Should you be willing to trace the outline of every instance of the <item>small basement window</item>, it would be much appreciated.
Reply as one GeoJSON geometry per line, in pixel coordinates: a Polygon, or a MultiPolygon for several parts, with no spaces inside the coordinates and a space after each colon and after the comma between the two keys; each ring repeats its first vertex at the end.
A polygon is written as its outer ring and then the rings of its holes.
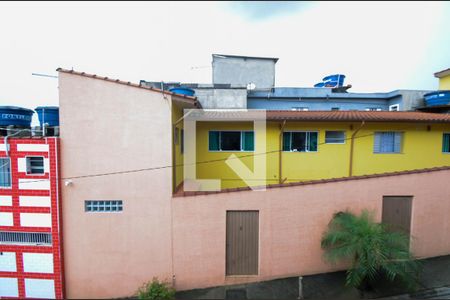
{"type": "Polygon", "coordinates": [[[0,244],[28,245],[42,245],[44,246],[52,244],[52,233],[38,233],[24,232],[0,231],[0,244]]]}
{"type": "Polygon", "coordinates": [[[108,200],[104,201],[90,200],[86,200],[85,203],[85,212],[121,212],[123,209],[123,205],[122,200],[108,200]]]}
{"type": "Polygon", "coordinates": [[[316,152],[318,143],[318,132],[283,132],[283,151],[302,152],[316,152]]]}
{"type": "Polygon", "coordinates": [[[209,151],[254,151],[254,131],[209,131],[209,151]]]}
{"type": "Polygon", "coordinates": [[[450,153],[450,133],[444,133],[443,136],[443,145],[442,152],[446,153],[450,153]]]}
{"type": "Polygon", "coordinates": [[[26,157],[27,170],[27,174],[43,174],[45,173],[44,166],[44,157],[26,157]]]}
{"type": "Polygon", "coordinates": [[[330,144],[344,144],[345,142],[345,131],[326,131],[325,136],[325,143],[330,144]]]}

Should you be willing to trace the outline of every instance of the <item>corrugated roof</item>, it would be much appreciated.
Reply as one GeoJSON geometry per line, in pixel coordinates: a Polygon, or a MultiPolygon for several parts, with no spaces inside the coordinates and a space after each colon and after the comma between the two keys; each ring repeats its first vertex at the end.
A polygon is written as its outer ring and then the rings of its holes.
{"type": "Polygon", "coordinates": [[[450,75],[450,68],[447,68],[447,69],[434,73],[434,75],[435,77],[440,78],[444,76],[450,75]]]}
{"type": "MultiPolygon", "coordinates": [[[[443,166],[439,167],[420,169],[408,170],[404,171],[390,172],[376,174],[355,176],[347,177],[324,179],[307,181],[299,182],[295,182],[279,184],[270,184],[266,186],[267,189],[309,185],[345,181],[366,179],[392,176],[396,176],[423,173],[450,170],[450,166],[443,166]]],[[[173,197],[177,197],[194,196],[224,193],[244,191],[249,191],[252,189],[250,187],[246,187],[234,188],[223,189],[219,191],[200,191],[196,192],[188,191],[184,192],[181,184],[173,197]]]]}
{"type": "Polygon", "coordinates": [[[196,97],[188,96],[180,94],[173,93],[169,91],[165,91],[153,87],[145,86],[138,84],[124,81],[117,79],[112,79],[107,77],[99,76],[95,74],[90,74],[83,72],[78,72],[73,70],[69,70],[61,68],[57,68],[56,71],[70,74],[77,75],[94,79],[98,79],[103,80],[110,82],[129,86],[153,91],[182,98],[191,102],[198,107],[201,108],[200,102],[198,102],[196,97]]]}
{"type": "Polygon", "coordinates": [[[362,121],[371,122],[401,122],[424,123],[450,123],[450,114],[425,113],[423,112],[405,112],[371,111],[293,111],[269,110],[265,112],[267,120],[282,120],[305,121],[318,121],[325,122],[323,121],[342,122],[362,121]]]}

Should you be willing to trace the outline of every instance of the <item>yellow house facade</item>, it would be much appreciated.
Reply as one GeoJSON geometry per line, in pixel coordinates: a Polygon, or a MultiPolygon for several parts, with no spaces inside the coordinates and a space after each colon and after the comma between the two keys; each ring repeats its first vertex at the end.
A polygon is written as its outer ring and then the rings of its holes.
{"type": "Polygon", "coordinates": [[[439,90],[450,90],[450,68],[436,73],[435,72],[434,76],[439,79],[439,90]]]}
{"type": "MultiPolygon", "coordinates": [[[[196,174],[198,179],[221,179],[221,189],[267,184],[274,184],[336,178],[438,167],[450,165],[450,115],[412,112],[369,112],[343,111],[337,112],[267,111],[265,153],[255,150],[255,146],[262,137],[253,131],[253,122],[228,122],[218,121],[198,122],[196,136],[196,174]],[[266,175],[249,178],[242,178],[225,161],[233,154],[251,170],[254,170],[254,164],[266,160],[266,175]]],[[[176,179],[176,187],[183,181],[182,174],[177,170],[176,179]]],[[[176,161],[182,164],[183,157],[179,154],[176,161]]]]}

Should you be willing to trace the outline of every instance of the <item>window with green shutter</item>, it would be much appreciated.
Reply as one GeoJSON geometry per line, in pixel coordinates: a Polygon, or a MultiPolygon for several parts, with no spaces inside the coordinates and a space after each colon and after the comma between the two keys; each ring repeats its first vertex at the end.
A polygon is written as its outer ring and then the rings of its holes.
{"type": "Polygon", "coordinates": [[[450,153],[450,133],[444,133],[443,136],[443,146],[442,151],[445,153],[450,153]]]}
{"type": "Polygon", "coordinates": [[[252,131],[244,131],[246,132],[242,132],[242,149],[245,151],[254,151],[254,132],[252,131]]]}
{"type": "Polygon", "coordinates": [[[220,132],[218,131],[209,131],[209,151],[219,151],[220,147],[220,132]]]}

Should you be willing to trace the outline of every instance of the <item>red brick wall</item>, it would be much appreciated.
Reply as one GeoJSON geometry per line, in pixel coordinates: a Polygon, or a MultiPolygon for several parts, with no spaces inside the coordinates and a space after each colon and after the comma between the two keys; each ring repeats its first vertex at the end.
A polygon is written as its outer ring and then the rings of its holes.
{"type": "MultiPolygon", "coordinates": [[[[11,138],[7,141],[10,146],[9,154],[11,161],[12,184],[10,188],[0,188],[0,195],[12,196],[12,206],[0,206],[0,212],[9,212],[13,214],[13,226],[0,226],[0,231],[17,232],[45,232],[52,233],[52,246],[24,245],[16,245],[0,244],[0,252],[14,252],[16,255],[16,272],[10,272],[0,271],[0,278],[18,278],[18,294],[19,298],[26,298],[25,283],[25,278],[30,279],[49,279],[54,281],[55,293],[55,297],[59,299],[63,298],[63,278],[61,242],[61,230],[59,186],[59,139],[55,137],[37,138],[11,138]],[[49,253],[53,254],[53,273],[47,273],[25,272],[23,264],[23,253],[49,253]],[[43,175],[27,175],[26,172],[19,172],[18,167],[18,158],[24,158],[31,155],[42,156],[49,160],[49,170],[43,175]],[[21,226],[20,221],[20,213],[43,213],[50,214],[51,218],[51,227],[28,226],[28,227],[21,226]],[[19,196],[45,196],[50,197],[51,207],[28,207],[19,205],[19,196]],[[50,190],[19,189],[19,179],[23,179],[50,180],[50,190]],[[47,144],[49,148],[49,152],[43,151],[18,151],[17,144],[47,144]]],[[[6,157],[5,151],[0,151],[0,157],[6,157]]],[[[0,144],[4,143],[3,139],[0,144]]]]}

